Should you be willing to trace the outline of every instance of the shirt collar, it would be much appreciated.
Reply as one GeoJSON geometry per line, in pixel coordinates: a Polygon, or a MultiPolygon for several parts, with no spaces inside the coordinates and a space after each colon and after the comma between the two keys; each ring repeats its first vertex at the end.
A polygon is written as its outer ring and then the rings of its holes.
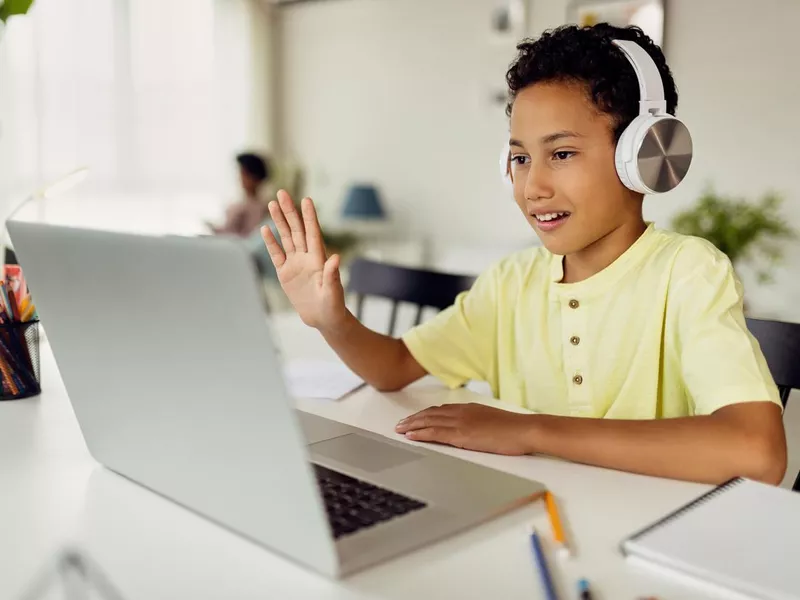
{"type": "Polygon", "coordinates": [[[556,284],[557,289],[567,292],[587,291],[604,289],[609,285],[616,282],[630,267],[643,261],[649,254],[649,250],[655,237],[654,223],[648,222],[645,230],[636,241],[608,266],[585,280],[574,283],[561,283],[564,275],[563,266],[564,255],[552,254],[550,267],[551,281],[556,284]]]}

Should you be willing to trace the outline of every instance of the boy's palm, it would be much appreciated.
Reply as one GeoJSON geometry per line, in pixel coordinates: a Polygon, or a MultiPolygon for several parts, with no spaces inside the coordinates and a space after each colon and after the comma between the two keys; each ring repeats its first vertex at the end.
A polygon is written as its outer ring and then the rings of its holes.
{"type": "Polygon", "coordinates": [[[316,328],[322,328],[333,325],[345,316],[344,292],[339,275],[339,257],[335,255],[327,259],[318,220],[313,203],[308,197],[301,202],[302,218],[298,213],[288,193],[282,190],[278,194],[278,202],[272,201],[268,207],[280,235],[282,244],[278,243],[269,227],[262,228],[262,235],[277,273],[279,281],[288,298],[305,324],[316,328]]]}

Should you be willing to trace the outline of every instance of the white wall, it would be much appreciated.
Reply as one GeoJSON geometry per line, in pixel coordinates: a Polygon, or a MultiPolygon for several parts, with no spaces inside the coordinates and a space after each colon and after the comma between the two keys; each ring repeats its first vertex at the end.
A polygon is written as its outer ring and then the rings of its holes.
{"type": "Polygon", "coordinates": [[[491,88],[504,90],[504,72],[513,53],[513,45],[500,46],[490,43],[488,28],[491,0],[339,0],[290,6],[281,11],[283,118],[282,138],[286,148],[309,165],[309,192],[330,212],[339,203],[347,183],[358,178],[378,182],[394,217],[414,232],[434,234],[448,241],[526,239],[533,235],[500,185],[498,160],[508,124],[501,106],[490,104],[491,88]]]}
{"type": "MultiPolygon", "coordinates": [[[[493,0],[335,0],[286,7],[281,10],[281,143],[310,167],[309,192],[331,211],[339,201],[346,183],[357,178],[378,182],[402,228],[436,237],[443,245],[468,242],[507,247],[527,242],[532,234],[498,181],[497,160],[507,125],[502,109],[488,101],[492,90],[502,86],[505,69],[514,54],[513,47],[493,44],[487,28],[493,0]]],[[[718,190],[753,197],[771,188],[785,193],[787,219],[800,230],[800,120],[796,38],[800,3],[792,0],[670,0],[667,6],[665,52],[680,89],[679,114],[692,127],[696,158],[687,179],[674,193],[646,200],[646,216],[665,228],[674,212],[691,204],[706,183],[714,183],[718,190]]],[[[794,244],[774,287],[758,286],[743,272],[752,312],[800,321],[800,279],[788,265],[800,263],[800,245],[794,244]]],[[[564,22],[568,0],[534,0],[528,30],[531,36],[564,22]]]]}

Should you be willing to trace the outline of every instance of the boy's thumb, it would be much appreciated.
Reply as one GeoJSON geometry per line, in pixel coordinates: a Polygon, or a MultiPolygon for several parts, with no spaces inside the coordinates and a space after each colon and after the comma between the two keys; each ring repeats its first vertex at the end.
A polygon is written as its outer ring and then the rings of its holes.
{"type": "Polygon", "coordinates": [[[323,283],[326,285],[332,285],[338,283],[340,274],[339,271],[340,258],[338,254],[334,254],[325,262],[323,270],[323,283]]]}

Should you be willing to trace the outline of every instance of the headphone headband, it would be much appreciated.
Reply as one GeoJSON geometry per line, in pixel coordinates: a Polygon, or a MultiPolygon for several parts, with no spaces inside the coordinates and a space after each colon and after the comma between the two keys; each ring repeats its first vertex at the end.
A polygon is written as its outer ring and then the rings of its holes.
{"type": "Polygon", "coordinates": [[[632,65],[636,73],[640,91],[640,115],[652,114],[657,115],[667,114],[663,85],[661,76],[655,63],[648,53],[636,43],[628,40],[613,40],[613,43],[621,49],[624,55],[632,65]]]}

